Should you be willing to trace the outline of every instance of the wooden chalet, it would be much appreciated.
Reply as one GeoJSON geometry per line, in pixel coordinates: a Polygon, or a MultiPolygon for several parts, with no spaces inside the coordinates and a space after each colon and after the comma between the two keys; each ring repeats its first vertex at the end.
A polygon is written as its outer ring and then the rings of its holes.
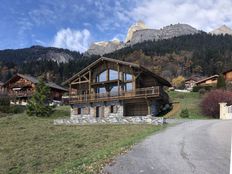
{"type": "Polygon", "coordinates": [[[229,70],[224,72],[223,73],[225,80],[231,82],[232,80],[232,69],[229,70]]]}
{"type": "Polygon", "coordinates": [[[219,76],[220,75],[215,75],[208,77],[200,80],[196,82],[196,85],[199,86],[205,86],[205,85],[209,86],[213,86],[217,84],[217,80],[219,76]]]}
{"type": "MultiPolygon", "coordinates": [[[[21,74],[18,73],[6,82],[3,86],[8,94],[14,101],[17,104],[26,104],[28,100],[33,94],[35,91],[36,85],[39,81],[38,79],[29,75],[25,75],[21,74]]],[[[46,84],[50,89],[50,100],[56,100],[61,101],[62,97],[62,96],[65,92],[69,92],[66,89],[52,82],[46,82],[46,84]]]]}
{"type": "Polygon", "coordinates": [[[169,98],[167,94],[163,89],[164,85],[170,87],[171,85],[168,81],[150,71],[144,67],[133,63],[102,57],[91,64],[63,83],[69,86],[70,103],[72,107],[72,116],[83,116],[106,117],[111,115],[118,116],[135,116],[156,115],[169,105],[169,98]]]}
{"type": "Polygon", "coordinates": [[[185,80],[185,88],[189,90],[193,90],[192,89],[196,84],[199,80],[204,79],[200,76],[193,76],[189,77],[189,78],[185,80]]]}

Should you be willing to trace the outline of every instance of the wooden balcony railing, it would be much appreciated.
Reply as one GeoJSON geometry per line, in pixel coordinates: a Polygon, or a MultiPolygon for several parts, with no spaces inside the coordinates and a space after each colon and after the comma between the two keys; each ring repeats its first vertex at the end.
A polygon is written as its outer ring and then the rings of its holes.
{"type": "Polygon", "coordinates": [[[162,90],[159,88],[161,87],[155,86],[157,87],[141,88],[137,89],[133,91],[121,91],[120,93],[116,92],[104,93],[88,94],[84,95],[70,95],[69,101],[71,105],[72,104],[85,103],[91,102],[108,101],[117,100],[130,99],[137,98],[156,97],[160,97],[162,94],[162,90]]]}
{"type": "Polygon", "coordinates": [[[8,95],[12,97],[29,97],[33,95],[35,93],[32,91],[12,91],[14,92],[10,91],[12,92],[8,92],[8,95]]]}

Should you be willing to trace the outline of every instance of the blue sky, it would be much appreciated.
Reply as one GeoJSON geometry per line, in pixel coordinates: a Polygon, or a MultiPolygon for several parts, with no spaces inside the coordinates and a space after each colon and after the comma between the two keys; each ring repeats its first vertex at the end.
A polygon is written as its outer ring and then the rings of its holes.
{"type": "Polygon", "coordinates": [[[0,49],[29,47],[33,45],[53,46],[67,48],[72,50],[85,51],[92,42],[97,41],[110,40],[117,38],[123,41],[124,40],[129,26],[139,20],[143,20],[148,27],[155,28],[160,28],[166,25],[178,23],[187,23],[199,29],[209,31],[223,24],[225,24],[232,28],[232,0],[226,0],[161,0],[102,0],[0,0],[0,49]]]}

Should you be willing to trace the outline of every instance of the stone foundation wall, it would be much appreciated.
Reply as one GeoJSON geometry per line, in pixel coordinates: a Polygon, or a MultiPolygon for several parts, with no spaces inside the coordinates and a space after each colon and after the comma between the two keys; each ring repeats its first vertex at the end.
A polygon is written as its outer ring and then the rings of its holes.
{"type": "Polygon", "coordinates": [[[110,102],[106,103],[103,103],[99,104],[99,103],[95,105],[83,107],[79,106],[81,109],[81,114],[78,114],[77,109],[78,111],[78,107],[75,107],[71,108],[71,119],[77,118],[85,116],[90,117],[96,117],[96,107],[104,107],[104,117],[114,116],[117,117],[123,117],[123,115],[124,109],[123,104],[114,102],[110,102]],[[112,104],[115,108],[115,112],[113,113],[111,113],[111,108],[112,104]],[[86,111],[87,109],[89,112],[86,111]],[[85,113],[84,111],[85,110],[85,113]]]}
{"type": "Polygon", "coordinates": [[[102,118],[98,118],[90,116],[80,116],[78,117],[77,117],[69,119],[60,119],[54,120],[54,125],[76,125],[101,124],[146,124],[159,125],[165,123],[165,119],[162,117],[143,116],[124,117],[112,116],[102,118]]]}

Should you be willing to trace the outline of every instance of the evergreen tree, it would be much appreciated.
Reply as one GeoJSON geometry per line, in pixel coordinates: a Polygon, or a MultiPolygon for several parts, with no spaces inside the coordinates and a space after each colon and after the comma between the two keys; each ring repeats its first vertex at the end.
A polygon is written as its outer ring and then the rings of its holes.
{"type": "Polygon", "coordinates": [[[49,106],[49,98],[50,90],[48,86],[46,86],[45,82],[42,80],[40,80],[36,87],[36,91],[35,92],[31,99],[29,101],[27,107],[27,114],[30,116],[44,117],[48,117],[52,114],[54,106],[49,106]]]}
{"type": "Polygon", "coordinates": [[[222,88],[225,89],[226,88],[226,84],[223,74],[220,74],[217,80],[217,87],[218,89],[222,88]]]}

